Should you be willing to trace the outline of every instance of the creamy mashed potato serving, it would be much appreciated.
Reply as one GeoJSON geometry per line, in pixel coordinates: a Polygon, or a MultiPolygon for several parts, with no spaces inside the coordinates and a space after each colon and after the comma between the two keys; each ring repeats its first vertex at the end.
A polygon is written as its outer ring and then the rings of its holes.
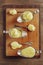
{"type": "Polygon", "coordinates": [[[18,38],[27,36],[27,32],[23,30],[20,28],[13,28],[9,30],[9,36],[12,38],[18,38]]]}
{"type": "Polygon", "coordinates": [[[31,58],[35,56],[35,49],[32,47],[26,47],[28,48],[24,48],[21,52],[21,54],[22,56],[31,58]]]}
{"type": "Polygon", "coordinates": [[[17,14],[17,13],[16,9],[10,9],[9,12],[9,14],[13,15],[16,14],[17,14]]]}
{"type": "Polygon", "coordinates": [[[16,28],[13,28],[9,30],[9,36],[13,38],[17,38],[21,37],[22,33],[21,31],[16,28]]]}
{"type": "Polygon", "coordinates": [[[17,18],[17,22],[21,23],[22,22],[28,22],[32,20],[33,18],[33,13],[30,11],[25,11],[21,14],[22,15],[17,18]]]}
{"type": "Polygon", "coordinates": [[[22,14],[22,18],[26,21],[31,21],[33,18],[33,13],[30,11],[26,11],[22,14]]]}
{"type": "Polygon", "coordinates": [[[28,26],[28,30],[33,31],[35,31],[36,27],[34,25],[30,24],[28,26]]]}
{"type": "Polygon", "coordinates": [[[21,48],[22,46],[22,45],[15,41],[11,43],[11,48],[14,49],[21,48]]]}

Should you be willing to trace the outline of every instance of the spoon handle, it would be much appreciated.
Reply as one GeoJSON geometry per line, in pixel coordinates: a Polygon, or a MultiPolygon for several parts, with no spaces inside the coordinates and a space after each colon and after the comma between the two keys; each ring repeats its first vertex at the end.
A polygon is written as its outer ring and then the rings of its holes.
{"type": "Polygon", "coordinates": [[[16,25],[14,26],[16,27],[27,28],[27,27],[16,25]]]}
{"type": "Polygon", "coordinates": [[[6,34],[10,32],[8,31],[3,30],[3,33],[7,33],[6,34]]]}
{"type": "Polygon", "coordinates": [[[32,45],[33,42],[25,42],[27,43],[23,43],[25,44],[32,45]]]}
{"type": "Polygon", "coordinates": [[[39,9],[38,9],[34,11],[33,14],[39,13],[39,9]]]}
{"type": "Polygon", "coordinates": [[[42,50],[36,50],[36,53],[42,53],[42,50]]]}

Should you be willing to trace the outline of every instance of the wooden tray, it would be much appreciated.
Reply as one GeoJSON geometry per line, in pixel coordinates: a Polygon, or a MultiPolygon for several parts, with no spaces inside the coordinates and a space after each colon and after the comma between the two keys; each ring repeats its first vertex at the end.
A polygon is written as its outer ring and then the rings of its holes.
{"type": "MultiPolygon", "coordinates": [[[[6,38],[5,36],[6,40],[5,42],[6,42],[5,48],[6,47],[5,53],[6,51],[6,56],[18,56],[17,53],[17,51],[20,49],[13,50],[10,48],[9,44],[14,41],[16,41],[22,44],[23,44],[28,41],[29,42],[33,42],[33,44],[31,46],[35,48],[36,50],[40,51],[39,37],[39,13],[34,14],[34,18],[31,22],[25,23],[17,23],[16,18],[17,20],[17,18],[23,11],[28,10],[33,11],[33,12],[37,10],[38,10],[40,9],[36,7],[32,7],[34,8],[28,6],[28,7],[23,6],[22,8],[22,6],[20,7],[17,6],[15,7],[16,6],[10,7],[12,6],[8,7],[5,9],[5,21],[6,19],[4,26],[5,24],[4,29],[4,30],[9,30],[9,29],[14,27],[15,23],[16,24],[20,26],[28,26],[26,25],[31,24],[35,25],[36,29],[34,32],[27,31],[28,30],[23,28],[22,29],[26,31],[28,32],[26,33],[28,33],[27,37],[21,38],[15,38],[17,39],[13,38],[15,39],[9,37],[9,35],[7,34],[5,34],[6,38]],[[8,12],[10,8],[13,8],[11,9],[15,8],[17,10],[18,14],[15,16],[16,15],[13,16],[7,13],[8,12]],[[5,28],[6,25],[6,29],[5,28]]],[[[35,54],[37,55],[34,57],[39,57],[40,56],[40,52],[35,54]]],[[[23,45],[23,47],[21,49],[29,46],[27,45],[23,45]]]]}

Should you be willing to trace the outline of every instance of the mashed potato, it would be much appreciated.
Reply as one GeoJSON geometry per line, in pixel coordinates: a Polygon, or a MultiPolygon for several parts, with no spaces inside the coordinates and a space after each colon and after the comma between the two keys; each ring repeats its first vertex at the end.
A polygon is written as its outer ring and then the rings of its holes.
{"type": "Polygon", "coordinates": [[[10,9],[9,12],[9,14],[13,15],[18,13],[17,12],[15,9],[10,9]]]}
{"type": "Polygon", "coordinates": [[[22,33],[21,31],[16,28],[12,28],[14,29],[10,29],[9,32],[9,36],[13,38],[17,38],[21,37],[22,33]]]}
{"type": "Polygon", "coordinates": [[[11,43],[11,48],[14,49],[21,48],[22,46],[22,45],[15,41],[11,43]]]}
{"type": "Polygon", "coordinates": [[[28,26],[28,30],[32,31],[36,31],[34,30],[36,29],[34,25],[30,24],[28,26]]]}
{"type": "Polygon", "coordinates": [[[28,47],[24,49],[21,51],[22,56],[31,58],[35,56],[35,49],[32,47],[28,47]]]}
{"type": "Polygon", "coordinates": [[[22,14],[22,18],[26,21],[31,21],[33,18],[33,13],[30,11],[26,11],[22,14]]]}

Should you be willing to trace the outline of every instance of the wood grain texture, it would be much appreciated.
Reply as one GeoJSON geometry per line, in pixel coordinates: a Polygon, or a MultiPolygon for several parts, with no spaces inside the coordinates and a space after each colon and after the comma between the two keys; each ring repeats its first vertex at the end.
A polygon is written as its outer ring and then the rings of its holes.
{"type": "Polygon", "coordinates": [[[25,0],[25,3],[24,0],[22,0],[22,3],[18,1],[20,0],[1,0],[0,3],[1,3],[0,8],[0,12],[1,10],[0,15],[0,27],[1,25],[0,34],[0,65],[8,65],[6,64],[11,65],[13,64],[14,65],[43,65],[43,0],[25,0]],[[22,59],[18,58],[9,58],[11,57],[6,58],[4,55],[4,50],[3,37],[3,32],[2,34],[3,26],[3,20],[2,7],[3,4],[18,4],[18,5],[20,4],[26,4],[24,5],[29,4],[33,5],[31,4],[35,5],[33,4],[40,5],[40,42],[41,40],[40,44],[41,42],[41,47],[42,53],[40,58],[38,59],[28,59],[20,58],[22,59]]]}

